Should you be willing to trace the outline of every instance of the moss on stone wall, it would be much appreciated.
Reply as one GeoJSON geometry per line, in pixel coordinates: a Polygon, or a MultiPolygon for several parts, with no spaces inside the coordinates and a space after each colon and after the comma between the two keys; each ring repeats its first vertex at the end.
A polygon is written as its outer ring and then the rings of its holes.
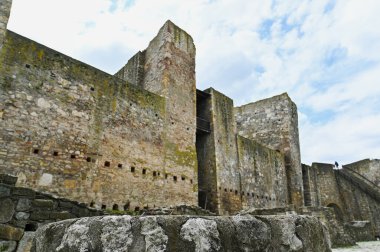
{"type": "Polygon", "coordinates": [[[194,146],[189,146],[184,149],[186,150],[180,150],[176,144],[171,143],[167,142],[165,145],[168,154],[167,157],[169,160],[174,161],[177,165],[182,166],[187,166],[194,167],[196,173],[197,172],[196,167],[196,150],[194,146]]]}
{"type": "Polygon", "coordinates": [[[196,202],[195,188],[197,183],[195,174],[197,168],[195,147],[175,147],[166,152],[164,150],[166,138],[165,121],[167,115],[165,98],[124,81],[48,48],[12,32],[8,32],[5,45],[0,52],[0,97],[18,106],[13,109],[10,105],[0,112],[4,123],[1,127],[0,138],[7,139],[9,155],[0,167],[6,171],[15,174],[22,172],[26,174],[23,186],[39,188],[39,179],[46,172],[52,177],[51,185],[42,188],[66,197],[84,202],[94,200],[98,206],[114,204],[123,205],[125,200],[130,200],[133,207],[142,207],[148,204],[159,206],[172,205],[177,202],[188,203],[196,202]],[[176,183],[165,181],[164,172],[166,164],[170,167],[170,172],[180,180],[176,183]],[[15,132],[2,130],[10,127],[21,135],[29,131],[26,144],[15,132]],[[156,196],[156,191],[164,191],[172,197],[156,196]],[[17,123],[13,123],[14,114],[24,115],[17,123]],[[161,176],[154,176],[153,172],[160,172],[161,176]],[[148,172],[144,175],[140,174],[143,169],[148,172]],[[186,176],[186,181],[181,180],[181,176],[186,176]],[[21,96],[25,97],[16,99],[12,96],[21,96]],[[164,163],[166,153],[168,162],[164,163]],[[170,193],[176,189],[176,194],[170,193]]]}
{"type": "Polygon", "coordinates": [[[239,163],[241,175],[241,180],[242,190],[244,193],[242,199],[244,208],[251,207],[265,208],[286,206],[287,202],[287,182],[285,174],[285,165],[284,154],[271,149],[253,140],[238,135],[238,143],[239,163]]]}

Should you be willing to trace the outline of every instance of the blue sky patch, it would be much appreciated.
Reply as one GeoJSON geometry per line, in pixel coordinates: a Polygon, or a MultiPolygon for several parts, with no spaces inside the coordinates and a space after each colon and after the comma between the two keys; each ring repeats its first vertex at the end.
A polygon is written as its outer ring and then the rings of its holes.
{"type": "Polygon", "coordinates": [[[339,46],[328,50],[325,55],[323,62],[324,65],[328,67],[330,67],[335,64],[347,58],[348,52],[347,48],[339,46]]]}
{"type": "Polygon", "coordinates": [[[282,16],[284,17],[273,19],[267,19],[262,22],[258,30],[259,35],[261,40],[270,39],[271,39],[271,32],[272,27],[275,22],[279,22],[281,29],[281,35],[285,35],[287,33],[295,29],[298,33],[298,37],[303,37],[304,33],[301,29],[302,22],[298,23],[289,23],[288,20],[288,16],[282,16]]]}
{"type": "Polygon", "coordinates": [[[118,6],[118,1],[116,0],[111,0],[111,4],[108,10],[109,12],[114,13],[116,10],[118,6]]]}
{"type": "Polygon", "coordinates": [[[260,74],[264,73],[266,70],[262,65],[257,65],[254,67],[254,71],[260,74]]]}
{"type": "Polygon", "coordinates": [[[301,29],[301,26],[305,18],[306,17],[303,17],[301,22],[297,23],[289,23],[288,20],[288,16],[285,16],[281,18],[281,28],[282,34],[285,34],[293,30],[296,30],[299,38],[303,37],[304,33],[301,29]]]}
{"type": "Polygon", "coordinates": [[[336,0],[331,0],[325,5],[324,12],[326,14],[332,11],[334,8],[336,4],[336,0]]]}
{"type": "MultiPolygon", "coordinates": [[[[117,0],[111,0],[111,4],[108,10],[110,13],[114,13],[117,9],[119,6],[119,1],[117,0]]],[[[124,1],[123,9],[127,9],[134,5],[135,4],[135,0],[124,0],[123,3],[124,1]]]]}
{"type": "Polygon", "coordinates": [[[282,17],[280,22],[281,24],[281,30],[283,33],[287,33],[296,28],[297,26],[298,25],[290,24],[287,22],[288,17],[286,16],[284,17],[282,17]]]}
{"type": "Polygon", "coordinates": [[[312,108],[304,106],[305,107],[299,108],[299,109],[301,113],[309,115],[308,116],[308,118],[310,122],[318,124],[325,124],[325,123],[330,121],[333,120],[336,115],[336,113],[331,109],[325,110],[318,112],[314,111],[312,108]]]}
{"type": "Polygon", "coordinates": [[[274,22],[274,19],[267,19],[263,21],[260,26],[258,32],[260,36],[261,41],[262,40],[266,39],[270,39],[271,37],[271,28],[274,22]]]}
{"type": "Polygon", "coordinates": [[[128,9],[129,8],[135,4],[135,0],[126,0],[124,5],[124,9],[128,9]]]}

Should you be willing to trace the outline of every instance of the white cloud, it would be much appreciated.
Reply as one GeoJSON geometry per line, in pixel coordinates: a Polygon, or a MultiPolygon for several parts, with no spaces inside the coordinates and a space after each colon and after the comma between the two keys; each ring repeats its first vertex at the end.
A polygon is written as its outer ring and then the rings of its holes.
{"type": "Polygon", "coordinates": [[[238,105],[287,91],[300,109],[300,124],[302,153],[304,161],[331,161],[335,155],[346,163],[365,157],[377,158],[380,152],[373,139],[379,140],[380,134],[375,126],[380,124],[380,119],[377,115],[380,98],[380,32],[377,25],[380,21],[380,2],[376,0],[339,0],[297,1],[257,0],[253,1],[235,0],[200,0],[188,1],[166,0],[138,0],[132,1],[116,0],[13,0],[13,9],[9,26],[12,30],[111,73],[119,69],[136,51],[144,49],[166,20],[170,19],[193,36],[197,49],[197,74],[198,88],[202,89],[212,86],[234,99],[238,105]]]}

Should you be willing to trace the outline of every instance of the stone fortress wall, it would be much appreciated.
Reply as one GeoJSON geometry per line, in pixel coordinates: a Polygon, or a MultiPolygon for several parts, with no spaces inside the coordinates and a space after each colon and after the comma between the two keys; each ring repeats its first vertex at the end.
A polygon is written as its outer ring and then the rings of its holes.
{"type": "Polygon", "coordinates": [[[297,108],[286,93],[235,108],[232,99],[212,88],[202,91],[196,89],[195,70],[195,47],[191,36],[168,20],[145,50],[138,52],[113,76],[57,52],[6,29],[6,24],[9,17],[11,1],[1,1],[0,17],[0,173],[8,173],[18,177],[18,186],[22,186],[84,203],[91,207],[118,210],[139,210],[143,208],[166,207],[180,205],[198,205],[221,215],[230,214],[253,208],[283,209],[289,207],[297,212],[336,219],[339,227],[343,233],[351,228],[345,224],[369,227],[370,234],[356,237],[380,237],[378,216],[380,197],[378,160],[366,160],[345,166],[342,170],[334,170],[332,165],[315,163],[311,166],[301,165],[298,128],[297,108]],[[334,212],[325,211],[324,207],[330,207],[334,212]]]}
{"type": "MultiPolygon", "coordinates": [[[[181,78],[176,78],[175,64],[168,63],[166,58],[155,58],[162,65],[149,72],[149,85],[153,86],[155,81],[163,85],[161,93],[174,93],[184,101],[176,105],[174,97],[162,97],[77,61],[8,30],[0,56],[0,91],[1,109],[0,168],[3,173],[9,173],[19,177],[18,185],[32,188],[83,202],[101,208],[126,209],[183,204],[193,205],[197,204],[197,169],[195,145],[195,112],[194,53],[190,47],[188,52],[182,51],[176,47],[171,52],[176,62],[185,62],[190,65],[189,72],[181,71],[181,78]],[[189,81],[189,89],[179,89],[185,79],[189,81]],[[170,85],[173,90],[163,90],[170,85]],[[171,69],[166,69],[165,64],[171,65],[171,69]]],[[[169,40],[178,29],[169,21],[161,30],[159,36],[169,40]]],[[[186,37],[189,46],[193,46],[190,36],[186,37]]]]}
{"type": "Polygon", "coordinates": [[[286,93],[269,98],[235,108],[238,133],[245,137],[256,140],[275,150],[282,152],[285,156],[286,177],[288,181],[287,186],[289,197],[289,203],[299,207],[303,205],[302,175],[301,170],[301,159],[299,142],[298,121],[297,107],[292,101],[286,93]]]}
{"type": "Polygon", "coordinates": [[[198,116],[210,121],[210,132],[197,132],[198,167],[200,180],[199,185],[200,190],[199,197],[200,206],[205,207],[209,210],[223,214],[234,213],[242,209],[282,207],[288,205],[288,193],[284,154],[280,151],[273,150],[263,145],[253,138],[247,138],[237,134],[237,127],[235,117],[235,112],[232,99],[211,88],[204,91],[203,98],[199,95],[197,102],[199,103],[198,116]]]}
{"type": "Polygon", "coordinates": [[[109,75],[10,31],[6,35],[1,53],[1,117],[0,168],[3,173],[9,173],[18,177],[18,185],[28,187],[86,203],[93,207],[123,210],[170,206],[182,204],[194,205],[198,204],[217,213],[234,213],[244,208],[285,206],[288,202],[284,158],[283,154],[236,134],[235,114],[232,100],[213,89],[208,90],[210,105],[198,107],[195,83],[195,48],[191,37],[168,20],[146,49],[136,54],[113,76],[109,75]],[[196,124],[197,114],[209,114],[210,132],[203,136],[210,144],[204,146],[196,124]],[[198,190],[198,181],[202,181],[202,189],[198,190]],[[204,161],[199,155],[203,147],[204,161]],[[202,199],[198,203],[198,191],[202,199]]]}

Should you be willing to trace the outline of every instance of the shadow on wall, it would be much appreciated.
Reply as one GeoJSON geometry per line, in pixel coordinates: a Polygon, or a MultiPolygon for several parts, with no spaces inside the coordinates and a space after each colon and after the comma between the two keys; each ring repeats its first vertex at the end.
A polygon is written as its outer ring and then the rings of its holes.
{"type": "Polygon", "coordinates": [[[342,210],[341,209],[337,204],[333,203],[330,203],[326,206],[333,209],[337,220],[341,223],[345,222],[344,221],[344,215],[342,210]]]}

